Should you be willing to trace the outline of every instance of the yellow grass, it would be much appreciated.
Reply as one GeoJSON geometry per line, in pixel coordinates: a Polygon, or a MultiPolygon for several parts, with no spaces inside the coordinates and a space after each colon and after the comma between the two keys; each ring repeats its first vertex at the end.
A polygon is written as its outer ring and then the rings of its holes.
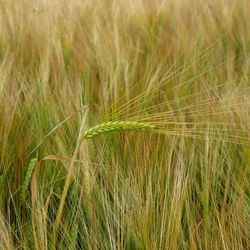
{"type": "Polygon", "coordinates": [[[1,0],[0,5],[0,178],[1,184],[0,245],[3,249],[235,249],[250,249],[250,187],[249,183],[250,165],[250,80],[250,40],[249,17],[250,2],[246,0],[144,0],[101,0],[93,1],[67,0],[7,1],[1,0]],[[35,157],[44,161],[38,168],[28,163],[35,157]],[[32,170],[26,175],[28,165],[32,170]]]}

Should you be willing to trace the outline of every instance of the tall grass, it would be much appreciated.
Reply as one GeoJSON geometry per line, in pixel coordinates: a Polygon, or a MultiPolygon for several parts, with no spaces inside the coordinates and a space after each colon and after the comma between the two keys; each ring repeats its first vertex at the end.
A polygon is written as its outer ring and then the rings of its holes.
{"type": "Polygon", "coordinates": [[[250,249],[250,243],[250,167],[250,87],[249,83],[250,57],[249,0],[213,0],[203,1],[181,0],[75,1],[43,0],[35,1],[0,1],[0,180],[1,184],[0,221],[0,249],[250,249]],[[41,160],[35,164],[29,160],[36,157],[41,160]]]}

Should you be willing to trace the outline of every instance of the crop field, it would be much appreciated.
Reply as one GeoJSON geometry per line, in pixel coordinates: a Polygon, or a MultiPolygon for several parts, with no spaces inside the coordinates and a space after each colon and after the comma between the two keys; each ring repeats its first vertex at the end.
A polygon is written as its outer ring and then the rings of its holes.
{"type": "Polygon", "coordinates": [[[250,10],[250,0],[42,0],[0,0],[0,250],[24,249],[47,250],[65,249],[122,250],[178,250],[187,249],[212,250],[223,249],[227,250],[250,249],[250,10]]]}

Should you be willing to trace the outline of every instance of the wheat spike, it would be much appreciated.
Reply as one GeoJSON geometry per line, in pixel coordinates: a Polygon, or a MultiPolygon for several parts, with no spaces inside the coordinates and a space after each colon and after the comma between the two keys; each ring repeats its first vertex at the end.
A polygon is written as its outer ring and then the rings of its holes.
{"type": "Polygon", "coordinates": [[[83,136],[84,139],[92,138],[100,134],[107,133],[115,131],[147,131],[154,130],[155,128],[155,126],[149,123],[138,122],[134,121],[109,121],[111,122],[107,122],[99,124],[86,130],[83,136]]]}
{"type": "Polygon", "coordinates": [[[26,172],[24,180],[21,191],[20,195],[20,199],[22,203],[26,197],[27,192],[31,177],[35,167],[36,166],[37,158],[32,158],[30,161],[28,166],[26,172]]]}
{"type": "Polygon", "coordinates": [[[6,180],[5,175],[1,175],[0,178],[0,210],[4,204],[4,202],[6,195],[6,180]]]}

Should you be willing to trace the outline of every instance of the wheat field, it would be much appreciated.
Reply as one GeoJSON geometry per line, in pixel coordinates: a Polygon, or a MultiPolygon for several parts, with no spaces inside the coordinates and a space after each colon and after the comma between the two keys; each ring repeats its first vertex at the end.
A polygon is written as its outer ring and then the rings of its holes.
{"type": "Polygon", "coordinates": [[[101,249],[155,250],[196,249],[250,249],[250,23],[249,18],[250,0],[95,0],[0,0],[0,249],[101,249]]]}

